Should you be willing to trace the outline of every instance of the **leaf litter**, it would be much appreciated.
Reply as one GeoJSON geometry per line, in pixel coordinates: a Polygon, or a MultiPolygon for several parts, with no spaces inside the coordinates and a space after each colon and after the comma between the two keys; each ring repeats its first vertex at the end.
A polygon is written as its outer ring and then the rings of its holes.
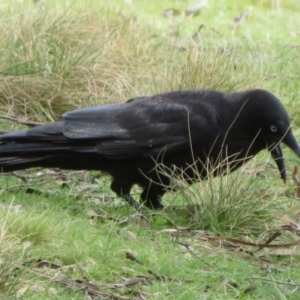
{"type": "MultiPolygon", "coordinates": [[[[36,276],[58,284],[79,292],[85,293],[87,295],[92,299],[98,297],[106,299],[121,300],[130,300],[128,299],[136,300],[145,299],[143,293],[132,289],[134,287],[142,285],[151,285],[153,281],[160,281],[191,282],[194,280],[180,280],[166,276],[157,274],[151,270],[147,270],[149,275],[138,275],[132,278],[124,278],[124,281],[120,283],[106,284],[94,283],[90,281],[79,279],[69,279],[62,276],[63,275],[62,270],[67,270],[73,268],[75,266],[63,266],[44,260],[39,259],[25,262],[22,264],[14,267],[14,271],[18,270],[22,270],[36,276]],[[130,298],[123,295],[124,294],[131,294],[130,298]],[[118,289],[122,294],[115,294],[118,289]],[[109,292],[106,290],[112,290],[115,292],[109,292]],[[50,270],[56,270],[54,272],[50,270]]],[[[28,284],[24,284],[17,290],[16,295],[18,299],[23,296],[29,288],[38,291],[44,291],[45,289],[39,285],[31,286],[28,284]]],[[[143,265],[133,254],[126,252],[125,257],[126,258],[143,265]]],[[[51,288],[55,291],[57,289],[51,288]]]]}
{"type": "MultiPolygon", "coordinates": [[[[300,251],[295,246],[300,245],[300,222],[299,217],[300,213],[297,213],[295,220],[281,212],[277,212],[275,216],[277,220],[277,229],[271,230],[265,232],[266,240],[257,242],[253,241],[244,235],[243,239],[224,236],[218,236],[208,231],[202,230],[191,230],[188,228],[181,228],[174,223],[170,222],[175,228],[166,228],[162,230],[155,230],[155,234],[170,234],[182,248],[186,250],[190,255],[190,259],[194,259],[210,266],[212,266],[196,253],[198,245],[207,252],[217,252],[220,248],[238,256],[246,260],[253,259],[258,259],[269,273],[273,271],[270,266],[278,262],[269,258],[300,255],[300,251]],[[181,239],[188,239],[188,242],[181,239]],[[290,235],[286,236],[289,231],[290,235]],[[289,242],[285,242],[287,238],[289,242]]],[[[91,297],[100,297],[108,299],[124,300],[129,299],[145,299],[144,294],[131,289],[137,286],[149,285],[154,281],[192,282],[194,280],[186,279],[179,279],[157,274],[151,270],[148,270],[148,275],[137,275],[132,278],[125,278],[123,283],[103,284],[97,284],[84,280],[79,279],[75,280],[61,277],[58,272],[53,275],[40,270],[49,270],[54,269],[61,270],[62,266],[45,261],[37,260],[33,268],[32,264],[29,268],[25,263],[16,269],[23,269],[37,276],[66,287],[85,293],[91,297]],[[126,293],[136,296],[128,298],[118,294],[108,292],[104,289],[111,289],[115,290],[126,289],[126,293]]],[[[51,181],[56,180],[58,184],[65,188],[74,175],[73,172],[64,172],[50,169],[49,173],[44,173],[38,172],[36,176],[28,175],[17,175],[25,184],[21,186],[25,188],[30,193],[41,192],[27,187],[37,183],[31,184],[30,181],[39,178],[47,178],[41,185],[46,183],[49,174],[51,181]]],[[[139,226],[151,232],[151,222],[142,215],[132,215],[121,220],[98,214],[94,209],[88,209],[85,214],[90,218],[102,218],[112,220],[121,225],[129,223],[139,226]]],[[[297,187],[297,197],[300,198],[300,182],[298,178],[298,168],[295,167],[292,177],[297,187]]],[[[16,297],[22,297],[30,287],[24,283],[16,292],[16,297]]],[[[144,265],[136,256],[127,251],[125,257],[139,264],[144,265]]],[[[253,281],[242,293],[250,293],[256,289],[256,285],[253,281]]],[[[225,283],[234,288],[239,288],[234,279],[230,279],[225,283]]],[[[79,181],[86,182],[85,173],[80,171],[75,173],[80,176],[79,181]]],[[[137,236],[132,232],[128,231],[127,236],[131,239],[136,240],[137,236]]],[[[10,206],[11,210],[16,211],[22,210],[24,206],[10,206]]],[[[283,281],[277,283],[294,285],[297,288],[300,284],[283,281]]],[[[90,189],[90,185],[80,188],[81,193],[90,189]]],[[[32,246],[30,244],[24,244],[24,250],[32,246]]],[[[256,280],[267,281],[263,278],[252,278],[256,280]]],[[[20,186],[9,188],[11,189],[20,188],[20,186]]]]}

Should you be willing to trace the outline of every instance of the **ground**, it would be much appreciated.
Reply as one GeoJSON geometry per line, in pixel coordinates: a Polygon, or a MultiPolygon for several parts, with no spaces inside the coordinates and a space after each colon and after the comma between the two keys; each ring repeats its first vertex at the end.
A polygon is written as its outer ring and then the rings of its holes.
{"type": "MultiPolygon", "coordinates": [[[[280,179],[274,163],[267,153],[262,153],[241,169],[228,176],[195,184],[189,188],[181,178],[173,178],[174,187],[181,187],[180,191],[168,193],[164,198],[165,209],[154,213],[149,211],[143,219],[129,206],[110,191],[110,178],[98,172],[68,172],[57,170],[36,169],[1,175],[0,268],[0,299],[89,299],[103,296],[113,299],[299,299],[300,274],[298,215],[300,207],[296,184],[292,178],[292,171],[300,162],[288,149],[284,148],[288,177],[286,186],[280,179]]],[[[123,102],[129,98],[172,90],[196,88],[212,88],[228,92],[256,88],[268,89],[281,99],[291,118],[295,135],[300,143],[299,93],[300,3],[296,0],[208,1],[198,15],[186,16],[188,1],[179,1],[113,0],[109,2],[91,0],[71,1],[2,1],[0,23],[0,101],[1,131],[26,128],[22,121],[42,123],[57,120],[67,110],[99,104],[123,102]],[[15,122],[1,117],[15,118],[15,122]]],[[[140,189],[136,186],[133,196],[138,199],[140,189]]]]}

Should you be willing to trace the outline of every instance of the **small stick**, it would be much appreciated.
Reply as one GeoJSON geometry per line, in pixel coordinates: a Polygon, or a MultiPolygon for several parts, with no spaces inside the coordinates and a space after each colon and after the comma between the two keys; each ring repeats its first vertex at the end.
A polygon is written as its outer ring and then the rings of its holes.
{"type": "Polygon", "coordinates": [[[15,123],[28,126],[29,127],[33,127],[41,125],[43,125],[43,123],[42,123],[35,122],[23,121],[19,119],[6,116],[0,116],[0,119],[2,119],[15,122],[15,123]]]}
{"type": "Polygon", "coordinates": [[[298,173],[298,167],[296,166],[295,165],[294,170],[292,176],[292,177],[295,182],[297,186],[297,197],[300,198],[300,182],[297,175],[298,173]]]}

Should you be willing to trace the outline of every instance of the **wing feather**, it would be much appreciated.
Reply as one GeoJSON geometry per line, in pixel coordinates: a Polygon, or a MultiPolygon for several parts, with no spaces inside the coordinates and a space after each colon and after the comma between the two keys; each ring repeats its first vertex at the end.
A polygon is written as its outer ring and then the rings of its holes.
{"type": "Polygon", "coordinates": [[[161,94],[150,97],[139,97],[122,104],[105,105],[76,110],[66,113],[61,121],[36,127],[27,131],[2,135],[0,141],[5,142],[20,142],[33,143],[38,142],[51,143],[59,148],[64,144],[68,149],[69,145],[75,151],[93,151],[111,159],[117,159],[136,156],[157,156],[161,151],[175,153],[191,147],[191,136],[194,143],[206,144],[209,139],[217,136],[222,125],[219,118],[221,109],[211,101],[219,101],[226,105],[221,93],[216,93],[212,98],[212,91],[183,91],[161,94]]]}
{"type": "Polygon", "coordinates": [[[201,135],[201,128],[207,128],[207,120],[198,114],[194,114],[191,106],[191,102],[170,101],[170,98],[160,96],[135,99],[123,104],[101,106],[74,111],[64,115],[64,135],[69,139],[95,140],[97,144],[97,152],[111,158],[123,158],[138,155],[149,156],[156,155],[162,150],[175,152],[186,148],[190,146],[189,139],[190,131],[194,130],[194,134],[201,135]]]}

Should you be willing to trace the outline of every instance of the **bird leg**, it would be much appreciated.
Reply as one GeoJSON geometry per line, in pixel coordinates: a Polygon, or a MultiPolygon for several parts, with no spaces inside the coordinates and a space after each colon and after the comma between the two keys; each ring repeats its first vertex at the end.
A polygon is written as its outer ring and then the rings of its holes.
{"type": "Polygon", "coordinates": [[[143,214],[143,212],[144,212],[142,207],[130,194],[130,190],[132,186],[132,183],[126,179],[125,175],[124,177],[120,177],[114,178],[111,185],[111,189],[119,196],[121,197],[128,203],[136,209],[139,213],[143,214]]]}
{"type": "Polygon", "coordinates": [[[164,207],[161,202],[160,200],[163,195],[165,192],[164,187],[152,184],[147,188],[145,188],[141,195],[142,202],[145,207],[152,209],[163,209],[164,207]]]}
{"type": "Polygon", "coordinates": [[[123,194],[122,197],[132,206],[140,213],[143,214],[145,211],[143,207],[129,194],[123,194]]]}

